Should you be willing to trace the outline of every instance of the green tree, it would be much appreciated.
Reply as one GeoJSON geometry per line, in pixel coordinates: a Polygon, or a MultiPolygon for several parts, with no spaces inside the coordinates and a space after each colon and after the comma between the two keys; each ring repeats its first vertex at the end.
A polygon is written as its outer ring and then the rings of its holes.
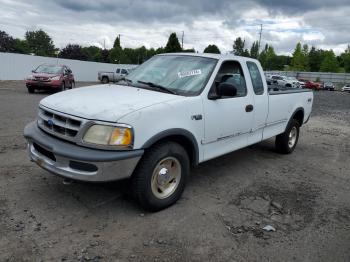
{"type": "Polygon", "coordinates": [[[315,72],[319,72],[320,70],[321,65],[323,58],[323,50],[319,49],[317,49],[314,47],[312,47],[308,55],[309,67],[310,71],[315,72]]]}
{"type": "Polygon", "coordinates": [[[87,54],[86,54],[81,46],[76,44],[69,44],[59,52],[59,57],[69,59],[84,60],[88,60],[87,54]]]}
{"type": "Polygon", "coordinates": [[[276,57],[277,57],[273,47],[269,45],[266,51],[266,55],[265,66],[266,70],[274,70],[276,67],[276,57]]]}
{"type": "Polygon", "coordinates": [[[218,47],[214,44],[213,45],[209,45],[204,49],[204,53],[208,53],[221,54],[221,53],[218,47]]]}
{"type": "Polygon", "coordinates": [[[11,52],[15,51],[15,40],[9,35],[4,31],[0,31],[0,52],[11,52]]]}
{"type": "Polygon", "coordinates": [[[14,46],[14,52],[24,54],[29,54],[30,52],[30,50],[28,44],[26,40],[22,40],[18,38],[17,38],[13,41],[15,41],[14,46]]]}
{"type": "Polygon", "coordinates": [[[101,61],[99,62],[108,63],[110,62],[109,57],[109,50],[105,49],[101,50],[101,61]]]}
{"type": "Polygon", "coordinates": [[[121,48],[120,42],[120,38],[121,37],[117,36],[114,42],[113,47],[114,48],[121,48]]]}
{"type": "Polygon", "coordinates": [[[350,45],[348,45],[348,46],[344,53],[341,54],[340,57],[342,61],[344,70],[346,73],[350,73],[350,45]]]}
{"type": "Polygon", "coordinates": [[[250,57],[257,59],[259,56],[259,43],[260,42],[257,41],[253,42],[253,43],[250,50],[250,57]]]}
{"type": "Polygon", "coordinates": [[[337,73],[339,70],[339,66],[338,61],[333,51],[334,50],[324,51],[324,58],[321,65],[320,70],[322,72],[332,72],[337,73]]]}
{"type": "Polygon", "coordinates": [[[181,46],[177,37],[176,33],[171,33],[169,37],[168,41],[166,45],[165,50],[166,53],[173,52],[181,52],[182,50],[181,46]]]}
{"type": "Polygon", "coordinates": [[[86,56],[88,61],[92,61],[101,62],[101,48],[94,46],[90,46],[88,47],[83,47],[82,50],[86,56]]]}
{"type": "Polygon", "coordinates": [[[291,64],[292,69],[296,71],[306,71],[308,67],[307,62],[305,51],[306,51],[304,47],[303,50],[300,42],[296,46],[295,50],[294,50],[292,59],[291,64]]]}
{"type": "Polygon", "coordinates": [[[236,38],[236,39],[233,44],[233,51],[234,55],[241,56],[245,53],[244,46],[245,48],[245,40],[244,40],[240,37],[236,38]]]}
{"type": "Polygon", "coordinates": [[[51,38],[47,33],[40,29],[41,30],[33,31],[27,31],[25,34],[25,38],[28,44],[28,45],[30,52],[40,56],[54,56],[56,51],[55,47],[51,38]]]}

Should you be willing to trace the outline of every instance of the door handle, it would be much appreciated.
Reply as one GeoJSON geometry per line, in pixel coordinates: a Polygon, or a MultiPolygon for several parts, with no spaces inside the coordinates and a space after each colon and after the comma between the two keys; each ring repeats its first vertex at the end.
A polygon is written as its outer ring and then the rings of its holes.
{"type": "Polygon", "coordinates": [[[252,112],[254,108],[253,105],[247,105],[245,109],[246,112],[252,112]]]}

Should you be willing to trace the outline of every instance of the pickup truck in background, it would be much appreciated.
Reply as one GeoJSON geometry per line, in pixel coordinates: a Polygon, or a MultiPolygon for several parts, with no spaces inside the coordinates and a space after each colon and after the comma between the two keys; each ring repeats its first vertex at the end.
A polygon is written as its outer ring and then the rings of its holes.
{"type": "Polygon", "coordinates": [[[46,97],[40,102],[37,119],[25,127],[24,135],[28,142],[29,157],[41,167],[55,174],[69,179],[94,182],[104,182],[130,178],[133,195],[143,208],[153,211],[160,210],[173,204],[180,198],[189,176],[191,167],[212,159],[276,136],[275,143],[276,149],[279,153],[286,154],[293,152],[299,139],[299,130],[309,119],[313,102],[313,91],[305,89],[285,89],[281,91],[268,91],[264,74],[260,63],[254,59],[229,55],[173,53],[157,55],[145,62],[117,84],[106,86],[100,85],[76,89],[46,97]]]}
{"type": "Polygon", "coordinates": [[[116,82],[125,77],[129,74],[132,69],[121,68],[117,68],[115,72],[98,72],[98,80],[105,84],[111,82],[116,82]]]}

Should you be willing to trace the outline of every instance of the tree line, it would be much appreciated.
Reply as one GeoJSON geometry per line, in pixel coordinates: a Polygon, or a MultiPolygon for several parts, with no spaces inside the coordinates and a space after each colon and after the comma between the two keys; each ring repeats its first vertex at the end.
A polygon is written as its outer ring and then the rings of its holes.
{"type": "MultiPolygon", "coordinates": [[[[197,52],[193,49],[182,49],[176,33],[171,33],[165,46],[156,49],[143,46],[136,48],[122,48],[119,36],[117,36],[111,49],[105,49],[95,46],[84,47],[78,44],[70,44],[59,50],[54,44],[51,38],[47,33],[41,30],[27,31],[25,34],[24,39],[14,38],[5,32],[0,30],[0,52],[9,52],[25,54],[31,54],[41,56],[56,57],[89,61],[109,63],[134,64],[140,64],[156,54],[175,52],[197,52]]],[[[336,56],[333,50],[325,50],[317,48],[313,46],[310,47],[306,44],[297,43],[292,56],[282,55],[277,55],[272,45],[267,44],[261,49],[259,42],[255,41],[249,48],[243,38],[239,37],[234,40],[231,53],[236,55],[254,58],[259,60],[265,70],[282,70],[324,72],[345,72],[350,73],[350,45],[342,54],[336,56]]],[[[204,49],[204,53],[213,53],[220,54],[221,52],[215,44],[211,44],[204,49]]]]}

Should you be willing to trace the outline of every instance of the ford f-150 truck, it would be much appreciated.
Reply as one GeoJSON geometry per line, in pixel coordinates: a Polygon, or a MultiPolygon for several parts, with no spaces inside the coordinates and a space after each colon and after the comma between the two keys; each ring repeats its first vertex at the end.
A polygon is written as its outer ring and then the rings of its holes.
{"type": "Polygon", "coordinates": [[[274,137],[277,151],[284,154],[291,153],[297,145],[300,127],[308,121],[312,109],[313,91],[305,89],[295,89],[279,91],[268,91],[263,71],[257,60],[230,55],[173,53],[154,56],[136,69],[124,79],[115,84],[79,88],[45,97],[39,104],[37,119],[25,127],[24,135],[27,140],[30,159],[43,168],[55,174],[69,179],[95,182],[102,182],[130,178],[132,188],[136,199],[143,208],[154,211],[162,209],[176,202],[181,196],[190,172],[190,167],[258,142],[274,137]]]}

